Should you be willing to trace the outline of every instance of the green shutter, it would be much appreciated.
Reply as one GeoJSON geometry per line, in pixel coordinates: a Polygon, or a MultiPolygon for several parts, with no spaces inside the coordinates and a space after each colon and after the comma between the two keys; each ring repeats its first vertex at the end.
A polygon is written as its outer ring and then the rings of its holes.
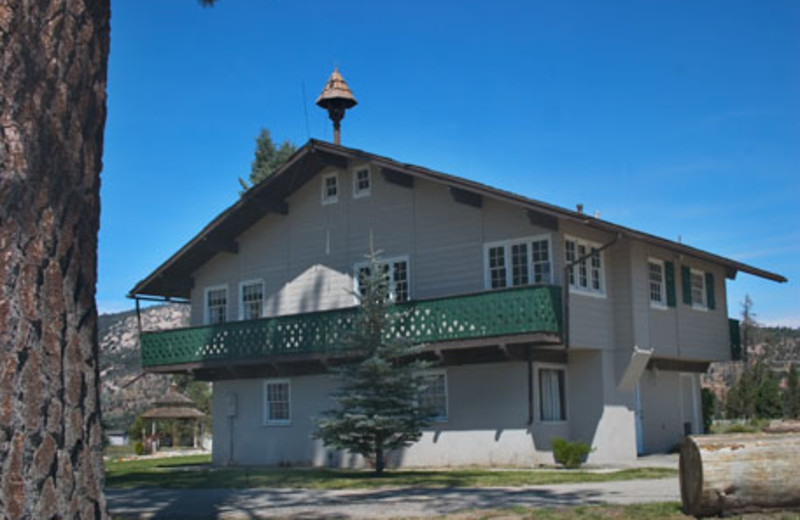
{"type": "Polygon", "coordinates": [[[681,266],[682,285],[683,295],[683,303],[690,305],[692,304],[691,289],[691,272],[689,266],[681,266]]]}
{"type": "Polygon", "coordinates": [[[676,297],[675,278],[674,263],[666,260],[665,264],[665,275],[666,291],[667,305],[670,307],[676,307],[676,297]]]}
{"type": "Polygon", "coordinates": [[[705,279],[707,302],[707,307],[712,310],[715,309],[715,300],[714,281],[714,277],[712,273],[706,272],[705,275],[705,279]]]}

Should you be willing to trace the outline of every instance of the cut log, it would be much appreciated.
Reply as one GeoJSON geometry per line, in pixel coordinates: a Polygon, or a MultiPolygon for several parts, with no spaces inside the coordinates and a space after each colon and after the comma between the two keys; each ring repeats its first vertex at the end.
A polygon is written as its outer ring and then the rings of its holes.
{"type": "Polygon", "coordinates": [[[684,512],[694,516],[707,516],[760,511],[771,509],[791,509],[800,508],[800,434],[730,434],[707,436],[688,436],[681,446],[680,459],[680,486],[684,512]]]}

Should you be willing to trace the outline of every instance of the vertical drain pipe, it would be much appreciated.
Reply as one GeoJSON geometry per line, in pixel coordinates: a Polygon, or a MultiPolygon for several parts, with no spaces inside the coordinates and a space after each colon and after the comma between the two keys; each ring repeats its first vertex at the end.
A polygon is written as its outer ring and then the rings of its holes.
{"type": "Polygon", "coordinates": [[[533,370],[532,363],[531,346],[528,344],[526,352],[527,368],[528,400],[528,425],[531,426],[534,420],[534,405],[533,400],[534,396],[533,381],[533,370]]]}

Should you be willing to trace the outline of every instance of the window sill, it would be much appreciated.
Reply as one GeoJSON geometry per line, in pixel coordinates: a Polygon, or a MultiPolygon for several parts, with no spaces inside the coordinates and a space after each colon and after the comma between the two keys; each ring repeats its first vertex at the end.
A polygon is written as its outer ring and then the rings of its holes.
{"type": "Polygon", "coordinates": [[[291,422],[290,420],[288,421],[268,421],[264,423],[264,426],[268,427],[275,426],[291,426],[291,422]]]}
{"type": "Polygon", "coordinates": [[[650,305],[651,309],[665,311],[669,310],[669,307],[665,304],[658,303],[654,302],[651,302],[650,305]]]}
{"type": "Polygon", "coordinates": [[[707,306],[704,305],[692,304],[692,309],[697,311],[706,312],[709,310],[707,306]]]}
{"type": "Polygon", "coordinates": [[[608,297],[605,291],[601,292],[597,291],[593,291],[585,289],[577,288],[571,285],[569,290],[571,294],[575,294],[594,298],[605,299],[608,297]]]}
{"type": "Polygon", "coordinates": [[[544,426],[559,426],[568,425],[568,420],[541,420],[541,419],[537,421],[537,424],[544,426]]]}

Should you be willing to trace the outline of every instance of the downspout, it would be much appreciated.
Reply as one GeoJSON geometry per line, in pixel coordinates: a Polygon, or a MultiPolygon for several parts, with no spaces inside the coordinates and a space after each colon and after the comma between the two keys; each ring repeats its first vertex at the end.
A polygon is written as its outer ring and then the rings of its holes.
{"type": "Polygon", "coordinates": [[[528,426],[532,425],[534,420],[534,406],[533,397],[534,399],[533,390],[533,372],[532,363],[531,348],[529,345],[526,350],[527,369],[528,401],[528,426]]]}
{"type": "Polygon", "coordinates": [[[569,321],[570,312],[569,301],[570,289],[569,276],[571,269],[575,266],[585,261],[595,255],[614,245],[623,234],[617,233],[613,239],[600,247],[570,262],[565,264],[564,268],[563,287],[563,315],[564,333],[563,335],[565,350],[568,351],[570,347],[570,319],[569,321]]]}

